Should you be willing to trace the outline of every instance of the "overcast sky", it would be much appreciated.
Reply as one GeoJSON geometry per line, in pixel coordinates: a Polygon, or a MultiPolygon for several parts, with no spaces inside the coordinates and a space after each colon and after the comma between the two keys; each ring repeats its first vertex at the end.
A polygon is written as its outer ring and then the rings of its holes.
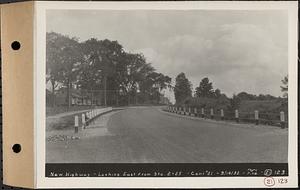
{"type": "Polygon", "coordinates": [[[193,85],[193,88],[197,87],[202,78],[207,77],[213,82],[213,88],[218,88],[229,96],[244,91],[255,94],[270,94],[276,96],[283,96],[280,90],[281,80],[288,72],[288,37],[287,12],[283,11],[206,11],[202,10],[172,11],[115,11],[101,10],[97,11],[62,10],[58,11],[47,11],[47,32],[52,31],[78,38],[82,41],[92,38],[116,40],[129,52],[143,53],[148,61],[160,72],[170,76],[174,82],[175,78],[180,72],[184,72],[193,85]]]}

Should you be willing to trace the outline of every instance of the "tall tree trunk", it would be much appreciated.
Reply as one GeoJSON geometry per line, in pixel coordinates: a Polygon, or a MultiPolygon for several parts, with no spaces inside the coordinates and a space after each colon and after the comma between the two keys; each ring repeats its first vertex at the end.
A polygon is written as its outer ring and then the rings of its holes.
{"type": "Polygon", "coordinates": [[[68,102],[68,108],[72,107],[71,106],[71,91],[70,93],[71,86],[70,79],[68,79],[68,85],[66,86],[68,86],[67,90],[68,96],[67,100],[68,102]]]}
{"type": "Polygon", "coordinates": [[[90,106],[94,105],[93,104],[93,93],[92,88],[90,88],[91,94],[91,105],[90,106]]]}
{"type": "Polygon", "coordinates": [[[104,78],[104,105],[107,106],[107,76],[105,73],[104,78]]]}

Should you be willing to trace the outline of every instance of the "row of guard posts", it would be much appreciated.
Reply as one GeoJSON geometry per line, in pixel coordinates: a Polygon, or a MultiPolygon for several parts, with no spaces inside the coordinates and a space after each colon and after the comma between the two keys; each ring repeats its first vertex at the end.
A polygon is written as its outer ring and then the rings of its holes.
{"type": "MultiPolygon", "coordinates": [[[[204,108],[201,108],[201,112],[199,114],[197,108],[192,109],[190,106],[188,109],[185,107],[168,106],[168,110],[166,111],[183,115],[187,115],[196,117],[200,117],[205,118],[205,112],[204,108]]],[[[283,111],[281,111],[280,114],[280,119],[281,127],[283,128],[287,127],[285,125],[285,115],[283,111]]],[[[254,116],[255,124],[258,125],[259,125],[259,111],[257,110],[254,111],[254,116]]],[[[239,111],[236,109],[234,113],[234,118],[237,123],[239,123],[240,122],[239,111]]],[[[220,109],[220,116],[221,120],[225,120],[224,111],[223,109],[220,109]]],[[[214,119],[214,110],[215,109],[211,108],[209,118],[214,119]]]]}
{"type": "Polygon", "coordinates": [[[91,121],[97,117],[103,114],[112,110],[112,107],[107,107],[105,108],[93,109],[93,110],[82,113],[81,114],[81,126],[79,123],[79,121],[80,115],[75,115],[74,118],[74,132],[77,133],[78,133],[79,129],[79,125],[82,129],[86,129],[86,127],[90,121],[91,121]]]}

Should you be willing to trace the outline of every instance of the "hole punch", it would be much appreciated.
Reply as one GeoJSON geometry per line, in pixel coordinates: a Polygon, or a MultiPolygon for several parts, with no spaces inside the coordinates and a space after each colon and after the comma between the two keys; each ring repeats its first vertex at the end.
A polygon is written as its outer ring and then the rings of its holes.
{"type": "Polygon", "coordinates": [[[21,151],[21,145],[19,144],[14,144],[12,148],[13,152],[18,153],[21,151]]]}
{"type": "Polygon", "coordinates": [[[20,42],[16,41],[14,41],[11,45],[12,49],[14,50],[18,50],[22,47],[21,46],[20,42]]]}

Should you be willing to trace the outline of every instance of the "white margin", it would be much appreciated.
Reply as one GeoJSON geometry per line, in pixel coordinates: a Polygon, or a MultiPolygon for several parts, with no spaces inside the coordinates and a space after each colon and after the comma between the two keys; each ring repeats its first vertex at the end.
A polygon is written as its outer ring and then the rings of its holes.
{"type": "Polygon", "coordinates": [[[136,9],[145,10],[190,10],[194,9],[217,10],[288,10],[289,16],[289,63],[289,127],[289,147],[288,154],[289,172],[288,183],[283,185],[277,184],[271,188],[297,187],[298,183],[297,146],[298,123],[297,114],[297,75],[297,57],[298,53],[297,44],[297,21],[298,5],[297,1],[289,2],[279,1],[275,2],[269,1],[263,1],[259,2],[251,1],[244,2],[240,1],[231,1],[185,2],[52,2],[36,1],[35,6],[36,20],[35,25],[35,58],[34,83],[35,87],[34,91],[35,95],[34,104],[35,121],[36,165],[36,188],[107,188],[111,187],[118,188],[140,188],[144,187],[153,188],[214,188],[265,187],[263,181],[264,177],[198,177],[184,178],[180,177],[168,178],[129,178],[123,177],[119,178],[115,177],[95,178],[46,178],[45,173],[45,77],[46,21],[45,15],[47,9],[61,9],[102,10],[132,10],[136,9]]]}

